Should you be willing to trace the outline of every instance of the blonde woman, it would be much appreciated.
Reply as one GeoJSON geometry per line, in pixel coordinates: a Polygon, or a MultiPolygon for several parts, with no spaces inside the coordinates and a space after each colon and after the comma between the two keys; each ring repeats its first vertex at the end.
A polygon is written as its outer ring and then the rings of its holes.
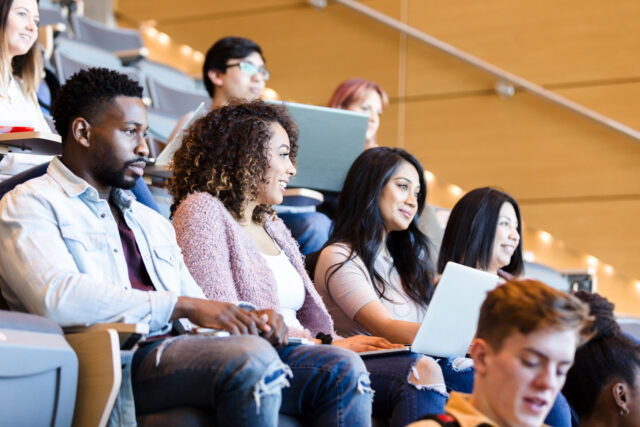
{"type": "MultiPolygon", "coordinates": [[[[38,36],[39,10],[37,0],[3,0],[0,4],[0,125],[16,125],[30,127],[37,131],[51,132],[49,127],[39,107],[36,94],[40,81],[43,67],[41,53],[36,43],[38,36]]],[[[10,175],[17,173],[29,166],[41,163],[48,160],[50,156],[18,155],[7,155],[0,162],[0,173],[10,175]]]]}

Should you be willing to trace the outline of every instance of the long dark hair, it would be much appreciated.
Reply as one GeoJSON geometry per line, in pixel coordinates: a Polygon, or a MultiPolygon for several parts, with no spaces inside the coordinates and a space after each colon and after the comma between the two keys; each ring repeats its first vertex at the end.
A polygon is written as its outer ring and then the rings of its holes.
{"type": "Polygon", "coordinates": [[[440,249],[438,261],[438,273],[442,273],[447,262],[451,261],[474,268],[489,269],[493,251],[493,246],[500,210],[505,201],[513,206],[518,221],[517,230],[520,237],[518,245],[512,256],[509,264],[501,269],[516,276],[520,275],[524,269],[524,262],[522,258],[522,228],[520,211],[517,203],[509,194],[487,186],[470,191],[459,200],[452,210],[447,224],[440,249]]]}
{"type": "Polygon", "coordinates": [[[384,224],[379,206],[379,200],[382,190],[402,162],[409,162],[418,171],[420,190],[417,198],[418,212],[406,230],[388,232],[386,239],[386,245],[395,267],[401,279],[403,289],[412,300],[424,307],[429,301],[433,292],[432,274],[429,270],[429,239],[418,229],[418,217],[422,212],[425,204],[427,188],[422,166],[414,156],[400,148],[376,147],[365,151],[355,160],[346,177],[339,201],[338,214],[332,234],[325,246],[337,243],[347,244],[351,251],[348,259],[331,267],[324,281],[328,281],[334,273],[346,263],[357,257],[361,258],[374,285],[375,290],[380,298],[385,298],[386,281],[374,268],[375,260],[384,241],[384,224]]]}
{"type": "Polygon", "coordinates": [[[572,368],[568,371],[565,384],[562,391],[582,422],[590,416],[597,405],[597,400],[604,387],[609,387],[613,381],[624,381],[636,392],[640,386],[636,380],[636,376],[640,370],[640,347],[622,331],[614,316],[614,305],[605,298],[597,294],[593,294],[583,291],[578,291],[575,295],[590,306],[590,314],[595,317],[594,326],[595,335],[592,339],[577,350],[572,368]]]}

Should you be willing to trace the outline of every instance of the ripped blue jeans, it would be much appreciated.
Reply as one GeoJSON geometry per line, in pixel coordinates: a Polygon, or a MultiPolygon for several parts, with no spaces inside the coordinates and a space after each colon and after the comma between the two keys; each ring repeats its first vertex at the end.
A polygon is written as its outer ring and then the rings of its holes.
{"type": "Polygon", "coordinates": [[[404,426],[426,415],[444,413],[444,409],[448,395],[444,389],[444,384],[422,385],[413,384],[409,379],[415,364],[424,355],[412,353],[373,357],[364,359],[366,366],[370,373],[372,387],[374,391],[373,415],[378,418],[389,420],[391,427],[404,426]]]}
{"type": "Polygon", "coordinates": [[[329,345],[296,345],[277,350],[281,360],[289,366],[293,373],[290,386],[282,390],[282,402],[281,413],[303,418],[308,424],[315,426],[367,426],[371,425],[372,395],[368,373],[361,358],[351,351],[329,345]]]}
{"type": "Polygon", "coordinates": [[[192,406],[210,409],[215,416],[217,426],[276,426],[281,402],[281,389],[288,384],[286,377],[290,372],[287,366],[282,363],[276,352],[268,342],[261,338],[253,336],[221,337],[200,336],[182,336],[143,346],[134,354],[132,366],[132,381],[136,414],[144,415],[175,407],[192,406]]]}

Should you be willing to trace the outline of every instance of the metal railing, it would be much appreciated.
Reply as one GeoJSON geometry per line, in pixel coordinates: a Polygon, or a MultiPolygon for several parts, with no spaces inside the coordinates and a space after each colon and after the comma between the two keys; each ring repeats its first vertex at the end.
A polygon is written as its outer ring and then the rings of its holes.
{"type": "MultiPolygon", "coordinates": [[[[520,88],[555,104],[565,108],[604,126],[636,140],[640,142],[640,132],[619,122],[542,87],[528,80],[500,68],[406,24],[367,6],[352,0],[331,0],[342,5],[428,45],[500,79],[496,85],[496,91],[502,96],[510,97],[515,92],[515,88],[520,88]]],[[[321,8],[326,7],[327,0],[308,0],[313,6],[321,8]]]]}

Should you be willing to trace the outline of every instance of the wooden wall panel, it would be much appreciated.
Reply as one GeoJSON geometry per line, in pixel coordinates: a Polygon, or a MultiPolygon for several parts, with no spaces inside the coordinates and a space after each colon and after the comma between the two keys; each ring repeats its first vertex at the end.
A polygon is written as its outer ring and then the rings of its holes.
{"type": "Polygon", "coordinates": [[[518,94],[515,98],[507,100],[494,96],[459,98],[426,102],[414,102],[406,104],[406,147],[415,153],[427,167],[448,181],[467,189],[483,185],[500,185],[519,197],[526,198],[581,196],[632,193],[640,195],[640,144],[558,107],[553,106],[529,94],[518,94]]]}
{"type": "MultiPolygon", "coordinates": [[[[540,84],[616,79],[640,76],[640,63],[633,53],[640,50],[640,34],[637,30],[637,24],[640,20],[640,8],[634,0],[608,2],[594,0],[559,2],[548,0],[533,2],[522,2],[506,0],[492,0],[480,2],[457,0],[445,2],[418,0],[409,0],[409,24],[472,54],[540,84]]],[[[446,91],[457,88],[450,81],[448,70],[440,70],[432,55],[416,49],[411,58],[409,74],[409,91],[413,95],[446,91]]],[[[477,85],[471,84],[468,89],[474,89],[477,85]]]]}
{"type": "Polygon", "coordinates": [[[570,202],[563,202],[535,205],[527,204],[521,205],[523,217],[527,224],[546,231],[563,240],[572,247],[594,256],[623,272],[631,278],[640,278],[640,265],[638,261],[638,240],[636,236],[640,236],[640,196],[635,200],[612,200],[604,203],[599,201],[574,203],[570,202]]]}
{"type": "Polygon", "coordinates": [[[596,290],[616,303],[616,312],[640,315],[640,293],[633,278],[626,276],[618,271],[605,268],[606,264],[601,262],[597,267],[588,267],[586,256],[581,252],[570,246],[565,242],[554,239],[548,242],[542,241],[539,237],[539,232],[525,225],[523,239],[525,250],[535,253],[535,261],[547,265],[552,265],[557,269],[565,271],[570,270],[574,271],[578,270],[585,271],[589,268],[595,276],[596,280],[596,290]]]}
{"type": "Polygon", "coordinates": [[[204,19],[210,19],[218,15],[218,19],[222,19],[224,15],[253,14],[260,14],[269,9],[305,5],[301,0],[237,0],[231,1],[191,0],[187,3],[173,0],[118,0],[115,9],[121,17],[129,17],[139,21],[154,20],[161,24],[165,21],[176,21],[187,20],[192,22],[204,19]]]}
{"type": "Polygon", "coordinates": [[[184,24],[159,25],[159,29],[170,34],[180,34],[180,42],[188,44],[204,53],[215,40],[230,34],[248,37],[259,42],[264,50],[268,66],[273,75],[267,85],[279,92],[284,99],[315,104],[325,104],[337,84],[346,78],[361,77],[375,80],[388,89],[393,97],[397,86],[397,76],[399,35],[390,29],[380,28],[377,24],[342,7],[335,5],[326,10],[317,10],[311,7],[279,10],[257,15],[230,16],[220,20],[210,21],[200,21],[184,24]]]}

